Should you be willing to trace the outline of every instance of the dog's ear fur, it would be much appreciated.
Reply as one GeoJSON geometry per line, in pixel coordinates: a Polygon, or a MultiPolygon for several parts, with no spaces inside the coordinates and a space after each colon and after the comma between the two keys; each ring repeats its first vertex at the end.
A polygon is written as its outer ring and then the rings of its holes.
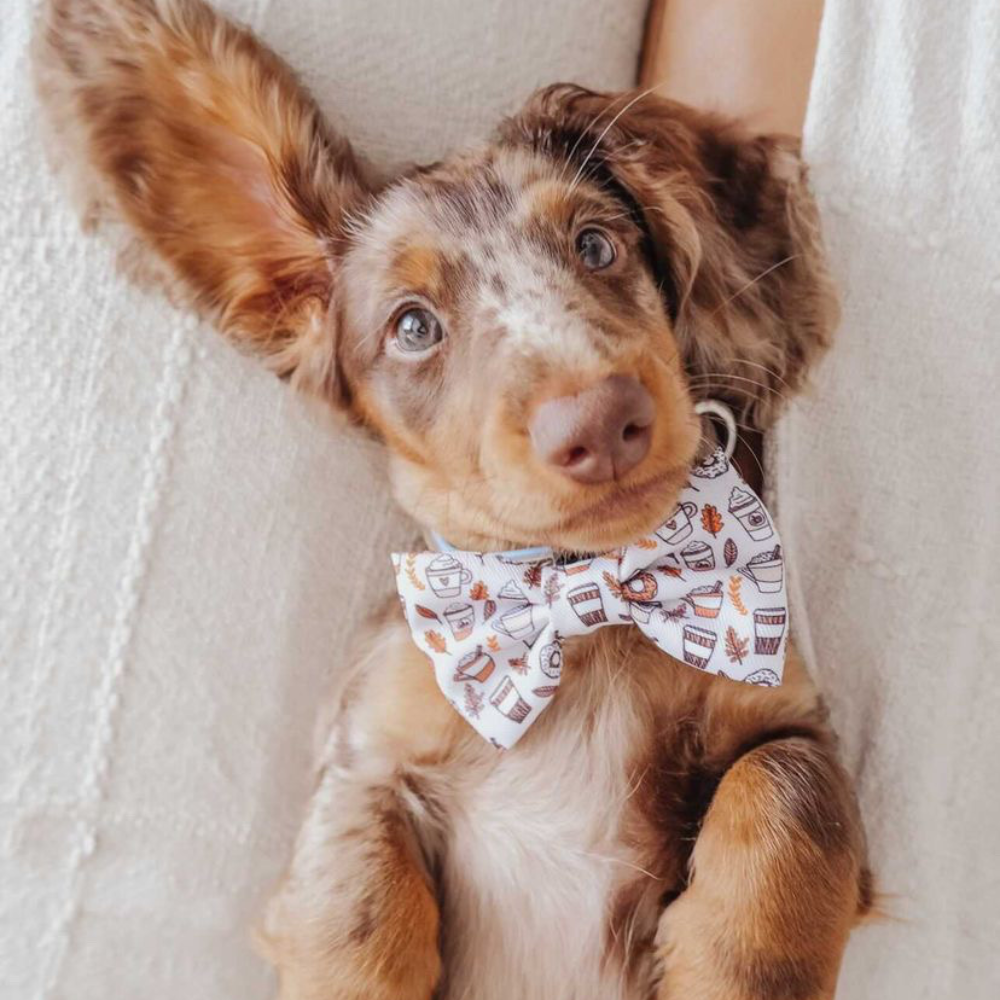
{"type": "Polygon", "coordinates": [[[49,0],[39,26],[35,55],[37,82],[57,140],[56,157],[83,169],[90,218],[109,209],[123,219],[161,262],[160,272],[227,334],[259,355],[270,368],[335,398],[338,391],[331,303],[346,212],[365,198],[367,191],[349,145],[329,131],[318,110],[283,63],[245,31],[218,16],[200,0],[49,0]]]}
{"type": "Polygon", "coordinates": [[[621,193],[640,218],[651,243],[652,262],[669,306],[695,394],[725,398],[750,426],[764,430],[773,420],[786,396],[800,386],[811,364],[827,344],[838,313],[826,266],[815,205],[809,192],[797,140],[782,136],[754,136],[735,122],[645,93],[601,94],[563,83],[538,92],[521,112],[502,127],[500,137],[569,161],[567,168],[621,193]]]}

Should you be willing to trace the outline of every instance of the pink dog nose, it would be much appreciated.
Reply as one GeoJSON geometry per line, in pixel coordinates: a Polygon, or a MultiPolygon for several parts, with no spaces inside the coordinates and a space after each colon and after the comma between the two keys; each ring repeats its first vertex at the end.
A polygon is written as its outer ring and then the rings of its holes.
{"type": "Polygon", "coordinates": [[[649,393],[635,377],[614,374],[573,395],[549,400],[539,406],[531,420],[529,430],[535,452],[547,463],[566,475],[582,483],[595,484],[622,477],[642,461],[649,451],[656,405],[649,393]]]}

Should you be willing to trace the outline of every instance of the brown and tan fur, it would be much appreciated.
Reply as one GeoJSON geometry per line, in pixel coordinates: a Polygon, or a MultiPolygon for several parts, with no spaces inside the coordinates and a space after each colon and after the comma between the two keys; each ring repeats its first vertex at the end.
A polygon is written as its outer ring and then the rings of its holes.
{"type": "MultiPolygon", "coordinates": [[[[386,442],[396,498],[422,523],[466,549],[533,545],[594,551],[625,543],[652,528],[669,509],[701,444],[694,402],[710,394],[729,400],[749,429],[764,430],[826,344],[835,313],[813,207],[795,144],[647,95],[602,95],[564,84],[540,92],[483,147],[375,185],[277,57],[197,0],[50,0],[39,29],[36,69],[61,160],[75,164],[88,218],[119,217],[168,286],[290,382],[319,396],[386,442]],[[610,483],[583,485],[560,476],[533,455],[525,424],[541,402],[619,372],[639,379],[657,403],[651,448],[639,467],[610,483]],[[447,335],[415,358],[401,351],[392,331],[400,309],[414,303],[435,311],[447,335]],[[582,225],[600,228],[617,250],[613,264],[597,274],[582,269],[573,242],[582,225]]],[[[781,689],[760,689],[710,678],[661,654],[635,630],[611,629],[569,643],[560,695],[514,751],[498,756],[445,702],[393,603],[350,650],[352,667],[320,738],[317,785],[287,877],[268,909],[260,937],[288,1000],[366,998],[809,1000],[831,996],[849,930],[872,904],[859,819],[818,698],[793,651],[781,689]]]]}

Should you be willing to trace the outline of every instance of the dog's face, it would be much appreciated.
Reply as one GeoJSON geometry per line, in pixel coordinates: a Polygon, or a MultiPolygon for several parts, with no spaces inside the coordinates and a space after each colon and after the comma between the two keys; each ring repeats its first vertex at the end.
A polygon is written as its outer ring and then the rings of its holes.
{"type": "Polygon", "coordinates": [[[389,443],[396,492],[407,507],[448,537],[597,549],[633,538],[662,519],[686,476],[699,436],[676,340],[649,258],[646,236],[628,201],[589,179],[576,178],[569,165],[524,148],[498,146],[448,161],[392,186],[376,200],[357,226],[340,274],[340,366],[353,409],[389,443]]]}
{"type": "Polygon", "coordinates": [[[99,200],[118,209],[190,299],[282,375],[322,396],[377,433],[388,445],[396,496],[417,519],[461,545],[544,545],[594,551],[633,540],[667,516],[701,439],[693,402],[707,395],[724,396],[753,427],[764,427],[825,341],[833,311],[812,207],[797,154],[788,140],[749,136],[736,125],[648,95],[602,95],[566,85],[543,90],[484,147],[376,187],[367,182],[344,139],[333,135],[283,65],[249,36],[195,2],[151,8],[145,0],[52,1],[42,46],[41,87],[66,139],[75,140],[91,167],[99,200]]]}

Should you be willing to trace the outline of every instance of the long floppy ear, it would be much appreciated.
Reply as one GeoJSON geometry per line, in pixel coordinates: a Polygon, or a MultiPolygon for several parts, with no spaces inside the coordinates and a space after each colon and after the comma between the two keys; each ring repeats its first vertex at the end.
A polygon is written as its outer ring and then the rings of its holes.
{"type": "Polygon", "coordinates": [[[762,430],[772,422],[786,396],[801,385],[809,367],[827,345],[838,313],[825,261],[817,215],[796,140],[782,136],[754,136],[735,122],[644,93],[600,94],[564,83],[538,92],[520,114],[505,125],[502,136],[568,160],[578,173],[623,192],[641,218],[652,245],[653,263],[667,299],[695,394],[725,397],[748,424],[762,430]]]}
{"type": "Polygon", "coordinates": [[[200,0],[48,0],[36,42],[36,72],[41,95],[58,138],[57,157],[83,170],[89,207],[120,215],[163,265],[164,276],[228,335],[257,353],[275,371],[328,393],[335,389],[333,320],[329,314],[346,211],[365,197],[366,189],[348,143],[331,133],[318,110],[283,63],[249,34],[219,16],[200,0]]]}

